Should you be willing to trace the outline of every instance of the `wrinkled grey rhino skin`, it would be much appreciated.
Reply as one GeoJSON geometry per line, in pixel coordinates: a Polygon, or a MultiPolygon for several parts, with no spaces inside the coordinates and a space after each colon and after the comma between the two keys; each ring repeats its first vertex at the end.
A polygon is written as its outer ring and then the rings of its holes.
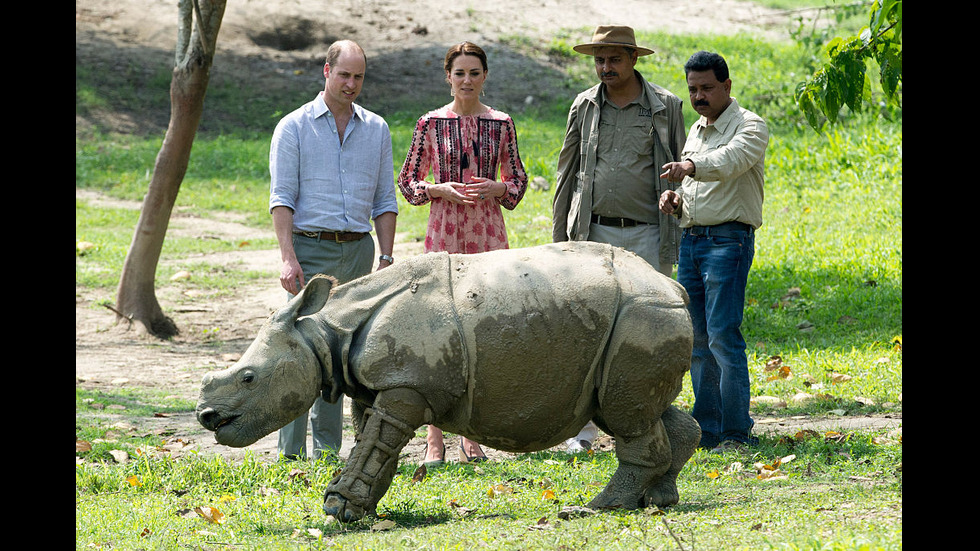
{"type": "Polygon", "coordinates": [[[323,511],[347,523],[373,513],[394,477],[399,453],[422,424],[432,424],[503,451],[528,452],[549,448],[574,435],[590,419],[615,439],[618,468],[604,490],[589,503],[592,508],[662,506],[678,503],[676,477],[699,443],[700,429],[691,416],[671,406],[691,362],[692,332],[685,289],[630,252],[598,243],[571,242],[469,255],[423,254],[338,287],[329,277],[317,277],[267,321],[241,359],[231,367],[204,376],[196,417],[223,444],[241,448],[286,425],[309,407],[320,393],[330,402],[350,395],[356,440],[343,472],[326,486],[323,511]]]}

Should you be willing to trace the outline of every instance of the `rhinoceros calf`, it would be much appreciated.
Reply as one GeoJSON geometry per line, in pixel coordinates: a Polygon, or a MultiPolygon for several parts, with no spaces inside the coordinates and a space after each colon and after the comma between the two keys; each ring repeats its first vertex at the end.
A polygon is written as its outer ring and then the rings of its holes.
{"type": "Polygon", "coordinates": [[[221,444],[242,448],[287,424],[311,406],[318,394],[331,402],[350,395],[357,439],[344,469],[326,488],[323,510],[346,523],[373,512],[393,480],[399,453],[421,425],[432,424],[504,451],[529,452],[553,447],[574,435],[590,419],[615,438],[618,467],[605,489],[589,503],[593,507],[667,506],[679,501],[675,478],[698,444],[701,430],[691,416],[671,406],[691,362],[692,332],[685,289],[630,252],[598,243],[571,242],[469,255],[424,254],[337,287],[331,277],[314,277],[304,290],[271,316],[237,364],[204,377],[196,416],[221,444]]]}

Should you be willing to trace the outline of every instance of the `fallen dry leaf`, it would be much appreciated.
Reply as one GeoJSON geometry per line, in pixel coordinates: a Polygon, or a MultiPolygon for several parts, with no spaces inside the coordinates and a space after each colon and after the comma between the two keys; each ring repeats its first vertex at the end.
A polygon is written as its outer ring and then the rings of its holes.
{"type": "Polygon", "coordinates": [[[204,506],[206,507],[195,507],[194,510],[197,514],[214,524],[222,524],[225,520],[225,516],[216,508],[204,506]]]}
{"type": "Polygon", "coordinates": [[[464,517],[470,515],[478,509],[473,509],[461,506],[453,498],[449,503],[455,513],[459,515],[464,517]]]}
{"type": "Polygon", "coordinates": [[[794,438],[801,440],[809,438],[817,438],[820,436],[818,432],[812,429],[803,429],[794,434],[794,438]]]}
{"type": "Polygon", "coordinates": [[[548,521],[547,517],[541,517],[535,524],[528,527],[529,530],[544,530],[554,528],[548,521]]]}
{"type": "Polygon", "coordinates": [[[427,467],[424,465],[420,465],[414,472],[411,481],[412,484],[416,484],[422,482],[425,478],[427,474],[427,467]]]}
{"type": "Polygon", "coordinates": [[[766,464],[759,462],[754,464],[757,474],[756,478],[760,480],[781,480],[789,478],[780,468],[781,466],[794,460],[796,455],[789,455],[778,459],[771,464],[766,464]]]}
{"type": "Polygon", "coordinates": [[[377,532],[378,531],[383,531],[391,529],[395,527],[396,523],[389,519],[385,519],[375,524],[371,527],[371,531],[377,532]]]}
{"type": "Polygon", "coordinates": [[[260,486],[258,490],[258,495],[265,497],[266,496],[271,496],[280,495],[280,493],[277,489],[264,486],[260,486]]]}
{"type": "Polygon", "coordinates": [[[568,520],[571,518],[590,516],[596,514],[595,510],[586,507],[578,506],[565,506],[558,512],[558,517],[563,520],[568,520]]]}
{"type": "Polygon", "coordinates": [[[498,484],[490,487],[488,493],[488,497],[493,498],[500,495],[509,494],[513,494],[514,490],[509,486],[505,484],[498,484]]]}
{"type": "Polygon", "coordinates": [[[777,397],[771,396],[758,396],[750,398],[750,405],[755,407],[762,406],[767,406],[777,408],[787,408],[787,402],[777,397]]]}

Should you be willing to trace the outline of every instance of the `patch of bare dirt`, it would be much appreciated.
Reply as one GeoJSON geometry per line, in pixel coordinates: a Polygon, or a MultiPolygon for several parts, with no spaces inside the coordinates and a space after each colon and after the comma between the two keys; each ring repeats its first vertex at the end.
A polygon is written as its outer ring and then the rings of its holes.
{"type": "MultiPolygon", "coordinates": [[[[284,103],[298,106],[322,88],[322,66],[325,49],[335,38],[355,38],[369,53],[369,80],[359,102],[378,111],[398,106],[400,96],[433,97],[432,106],[448,101],[440,64],[447,46],[468,38],[490,51],[493,105],[514,112],[534,98],[561,88],[561,72],[546,55],[531,56],[502,45],[501,36],[541,44],[562,29],[570,29],[569,42],[585,41],[596,24],[626,22],[639,29],[725,33],[747,31],[774,36],[784,32],[785,16],[738,0],[694,0],[682,3],[663,0],[494,0],[450,5],[432,0],[340,0],[329,2],[310,0],[250,0],[228,3],[212,77],[259,79],[271,92],[288,95],[284,103]]],[[[115,297],[76,286],[76,387],[107,390],[136,386],[196,400],[203,373],[231,365],[250,343],[263,321],[285,301],[285,293],[278,285],[278,251],[268,250],[205,255],[186,259],[188,265],[201,263],[225,270],[256,270],[269,276],[228,296],[197,292],[189,281],[168,282],[156,291],[160,303],[181,332],[168,342],[141,338],[117,323],[113,312],[99,304],[115,297]]],[[[76,0],[76,66],[111,77],[123,76],[149,88],[147,74],[172,65],[176,26],[176,3],[172,0],[76,0]]],[[[236,461],[248,452],[272,461],[276,452],[275,433],[242,450],[218,445],[190,414],[127,419],[135,431],[158,431],[203,453],[216,453],[236,461]]],[[[94,127],[132,133],[164,132],[169,114],[166,108],[114,109],[111,96],[105,108],[76,116],[76,133],[94,127]]],[[[169,233],[238,242],[273,236],[271,232],[246,227],[232,217],[205,219],[177,210],[172,218],[169,233]]],[[[901,425],[901,414],[896,417],[813,419],[760,419],[756,429],[789,431],[823,422],[842,428],[896,427],[901,425]]],[[[138,209],[139,203],[122,203],[76,188],[76,199],[138,209]]],[[[404,258],[422,252],[419,244],[399,238],[394,256],[404,258]]],[[[418,437],[405,448],[403,461],[420,462],[424,442],[418,437]]],[[[166,96],[166,82],[144,91],[148,97],[166,96]]],[[[447,459],[456,460],[457,439],[447,439],[447,459]]],[[[490,458],[503,459],[513,455],[487,448],[490,458]]],[[[600,450],[612,449],[614,444],[608,436],[599,442],[600,450]]],[[[345,457],[353,442],[347,440],[340,454],[345,457]]]]}
{"type": "MultiPolygon", "coordinates": [[[[596,24],[630,24],[633,28],[677,32],[732,33],[742,31],[785,40],[789,15],[739,0],[694,0],[686,3],[667,0],[489,0],[481,2],[442,2],[434,0],[240,0],[227,3],[211,74],[210,91],[239,82],[264,89],[263,98],[243,98],[240,109],[282,109],[295,107],[312,98],[323,86],[322,67],[326,48],[335,40],[347,37],[358,42],[368,53],[368,72],[359,103],[383,115],[409,105],[430,104],[434,108],[450,101],[441,62],[449,45],[470,39],[488,51],[490,68],[486,99],[495,107],[515,115],[540,98],[567,95],[570,101],[579,90],[569,89],[562,69],[567,60],[553,58],[546,47],[556,33],[567,32],[569,43],[587,42],[596,24]]],[[[176,2],[172,0],[76,0],[76,66],[85,69],[85,83],[106,99],[106,106],[76,115],[76,133],[96,127],[132,133],[163,133],[169,118],[167,70],[173,65],[177,28],[176,2]],[[113,89],[125,87],[125,96],[113,89]]],[[[240,113],[206,103],[202,132],[234,125],[240,113]]],[[[270,115],[269,134],[275,122],[270,115]]]]}

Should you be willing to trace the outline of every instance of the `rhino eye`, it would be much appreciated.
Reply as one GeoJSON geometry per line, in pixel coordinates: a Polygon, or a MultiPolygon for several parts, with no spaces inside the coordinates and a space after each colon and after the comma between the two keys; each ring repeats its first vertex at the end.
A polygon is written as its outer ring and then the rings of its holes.
{"type": "Polygon", "coordinates": [[[252,370],[248,370],[243,372],[241,376],[241,382],[245,384],[250,384],[254,382],[256,378],[255,374],[252,370]]]}

